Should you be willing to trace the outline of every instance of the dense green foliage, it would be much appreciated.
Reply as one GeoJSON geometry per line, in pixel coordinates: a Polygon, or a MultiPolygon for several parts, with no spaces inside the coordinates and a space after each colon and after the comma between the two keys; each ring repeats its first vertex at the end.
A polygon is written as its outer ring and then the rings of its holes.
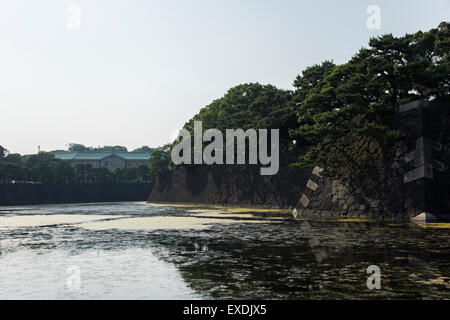
{"type": "MultiPolygon", "coordinates": [[[[73,143],[69,143],[67,146],[67,150],[55,150],[51,151],[52,153],[59,152],[128,152],[128,149],[124,146],[123,146],[115,145],[117,146],[88,147],[84,145],[80,144],[73,143]]],[[[153,152],[154,148],[150,148],[149,146],[144,146],[137,148],[130,152],[144,152],[149,153],[153,152]]]]}
{"type": "Polygon", "coordinates": [[[154,149],[150,157],[150,175],[151,177],[155,177],[158,172],[170,169],[171,168],[170,151],[172,146],[171,144],[167,144],[163,146],[155,149],[154,149]]]}
{"type": "Polygon", "coordinates": [[[7,155],[8,151],[8,149],[7,151],[4,147],[0,146],[0,160],[1,160],[7,155]]]}
{"type": "MultiPolygon", "coordinates": [[[[233,128],[240,128],[246,130],[251,128],[256,129],[280,129],[280,141],[281,147],[285,150],[294,146],[292,140],[289,136],[289,128],[294,128],[297,124],[296,119],[296,115],[289,103],[291,96],[291,91],[281,90],[271,85],[262,85],[258,83],[252,83],[239,85],[230,89],[223,97],[215,100],[204,108],[183,126],[190,132],[193,138],[194,121],[201,121],[202,125],[203,131],[213,128],[219,129],[224,133],[226,129],[233,128]]],[[[151,171],[153,177],[157,172],[169,169],[174,167],[170,158],[170,151],[175,142],[165,145],[153,151],[150,159],[151,171]]]]}
{"type": "Polygon", "coordinates": [[[81,144],[71,143],[68,144],[68,148],[67,150],[71,152],[128,152],[127,148],[123,146],[113,146],[93,147],[87,147],[81,144]]]}
{"type": "Polygon", "coordinates": [[[235,129],[240,128],[246,130],[251,128],[256,129],[280,129],[280,141],[281,147],[287,147],[292,144],[292,140],[289,135],[289,128],[296,128],[296,114],[293,106],[289,104],[292,92],[279,89],[271,85],[262,85],[258,83],[250,83],[237,86],[232,88],[221,98],[213,101],[212,103],[201,109],[199,113],[186,123],[184,127],[193,133],[194,121],[202,121],[203,130],[214,128],[221,130],[224,133],[226,129],[233,128],[235,129]]]}
{"type": "MultiPolygon", "coordinates": [[[[124,146],[123,146],[115,145],[117,146],[88,147],[84,145],[80,144],[72,143],[70,143],[66,146],[68,146],[67,150],[55,150],[51,152],[128,152],[128,149],[124,146]]],[[[137,148],[130,152],[144,152],[149,153],[153,152],[154,148],[150,148],[149,146],[144,146],[137,148]]]]}
{"type": "Polygon", "coordinates": [[[151,148],[147,146],[144,146],[137,148],[132,151],[133,152],[145,152],[152,153],[154,149],[155,148],[151,148]]]}

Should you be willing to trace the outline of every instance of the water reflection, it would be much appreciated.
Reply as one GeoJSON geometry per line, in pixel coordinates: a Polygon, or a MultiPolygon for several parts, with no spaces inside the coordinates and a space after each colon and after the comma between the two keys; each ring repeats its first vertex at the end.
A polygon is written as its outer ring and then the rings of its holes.
{"type": "Polygon", "coordinates": [[[39,206],[0,209],[0,298],[160,298],[309,299],[424,298],[429,299],[450,298],[450,255],[449,228],[424,228],[412,224],[380,226],[373,222],[287,220],[285,212],[254,210],[227,210],[223,208],[214,208],[150,205],[142,203],[98,204],[39,206]],[[68,290],[66,268],[71,265],[81,266],[81,291],[75,292],[68,290]],[[366,270],[372,264],[381,268],[381,290],[369,290],[366,285],[367,277],[366,270]],[[53,224],[36,224],[34,218],[43,215],[53,224]],[[175,229],[166,222],[179,221],[175,229]],[[203,227],[193,229],[192,222],[203,227]],[[91,224],[100,224],[103,228],[94,228],[91,224]],[[8,217],[21,222],[12,224],[8,217]],[[147,225],[140,224],[143,218],[147,225]]]}
{"type": "Polygon", "coordinates": [[[450,297],[449,273],[450,269],[449,236],[447,231],[439,230],[426,230],[412,225],[382,227],[372,223],[346,222],[311,222],[289,223],[277,226],[267,225],[241,225],[217,226],[203,235],[178,234],[178,245],[169,247],[170,254],[161,258],[178,264],[183,276],[194,290],[218,298],[321,299],[327,298],[340,299],[393,298],[397,299],[418,298],[434,299],[450,297]],[[366,269],[371,265],[377,265],[381,268],[382,278],[381,290],[368,290],[366,284],[367,278],[366,269]],[[189,245],[193,241],[209,241],[209,251],[205,253],[196,251],[192,252],[189,245]]]}

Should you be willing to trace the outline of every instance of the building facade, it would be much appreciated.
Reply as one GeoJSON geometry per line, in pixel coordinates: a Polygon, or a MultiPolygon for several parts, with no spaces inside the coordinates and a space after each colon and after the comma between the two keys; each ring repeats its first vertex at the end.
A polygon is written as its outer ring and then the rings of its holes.
{"type": "Polygon", "coordinates": [[[62,153],[54,153],[55,157],[69,163],[73,168],[78,164],[90,165],[94,168],[106,168],[113,173],[117,169],[137,167],[143,165],[149,167],[150,152],[78,152],[64,152],[62,153]]]}

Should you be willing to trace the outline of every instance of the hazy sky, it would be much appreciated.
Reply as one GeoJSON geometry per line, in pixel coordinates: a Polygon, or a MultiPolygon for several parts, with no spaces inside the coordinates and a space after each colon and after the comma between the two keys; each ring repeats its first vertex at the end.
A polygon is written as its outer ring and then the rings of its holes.
{"type": "Polygon", "coordinates": [[[289,1],[277,0],[199,0],[195,1],[103,0],[0,0],[0,144],[12,152],[35,153],[39,144],[42,150],[61,149],[70,141],[92,146],[113,144],[124,145],[131,149],[143,145],[158,146],[170,141],[172,134],[200,109],[225,93],[231,86],[251,82],[270,83],[289,90],[296,75],[307,66],[330,59],[338,63],[346,62],[359,48],[366,45],[370,37],[384,33],[405,34],[436,27],[442,20],[450,21],[450,0],[413,1],[409,0],[340,0],[289,1]],[[381,30],[369,30],[366,25],[368,6],[374,4],[381,8],[381,30]],[[80,29],[68,28],[67,21],[74,13],[66,9],[75,4],[81,11],[80,29]]]}

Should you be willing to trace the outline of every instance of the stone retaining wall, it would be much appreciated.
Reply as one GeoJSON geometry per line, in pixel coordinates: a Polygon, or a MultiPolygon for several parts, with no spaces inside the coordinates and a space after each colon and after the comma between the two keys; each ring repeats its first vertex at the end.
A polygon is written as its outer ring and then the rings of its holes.
{"type": "Polygon", "coordinates": [[[399,221],[406,221],[419,215],[426,220],[450,220],[450,180],[448,169],[450,162],[450,106],[416,101],[399,107],[399,125],[403,138],[390,167],[386,169],[386,178],[378,188],[368,196],[366,192],[352,188],[344,179],[333,180],[319,176],[320,168],[316,167],[311,173],[304,192],[299,196],[299,200],[293,213],[294,217],[323,218],[343,217],[352,218],[368,218],[393,219],[399,221]]]}

